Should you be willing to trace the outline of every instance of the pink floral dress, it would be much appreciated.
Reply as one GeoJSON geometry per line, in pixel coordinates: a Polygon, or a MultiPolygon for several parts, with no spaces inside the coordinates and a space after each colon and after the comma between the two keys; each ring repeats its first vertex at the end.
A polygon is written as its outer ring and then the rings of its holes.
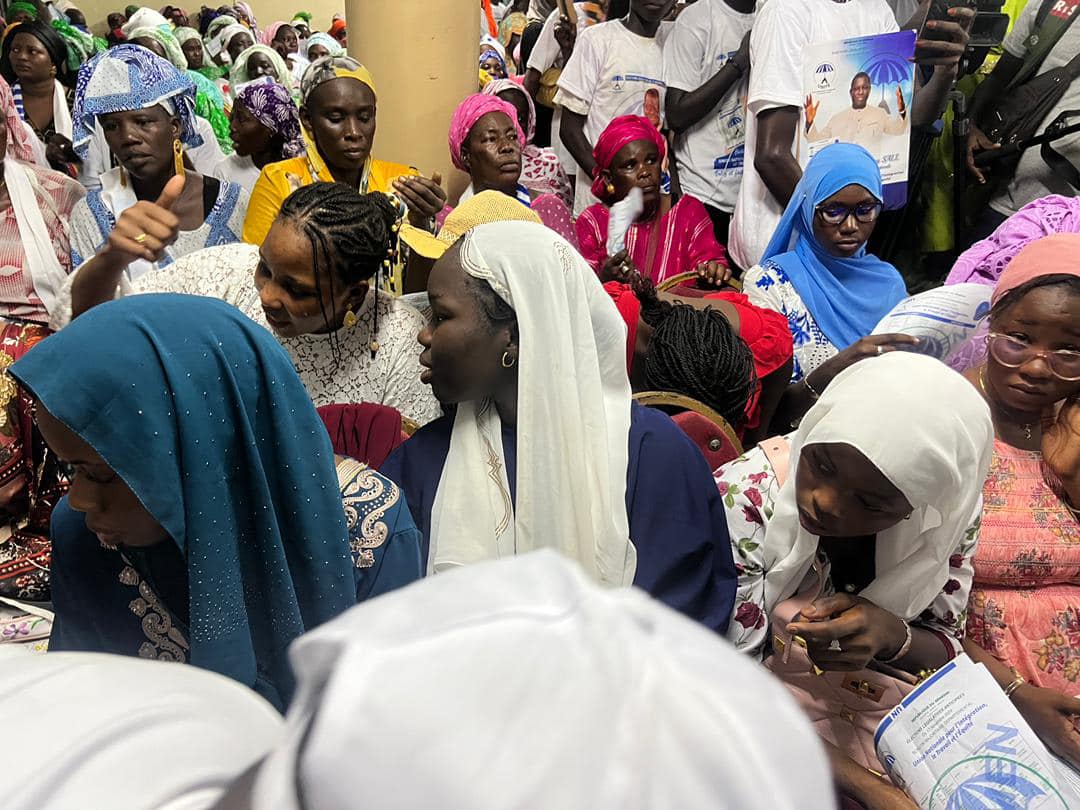
{"type": "MultiPolygon", "coordinates": [[[[768,654],[769,616],[776,605],[773,599],[766,602],[764,585],[766,528],[772,516],[779,487],[775,472],[761,448],[754,448],[739,458],[715,470],[714,476],[723,499],[738,579],[734,612],[727,634],[728,639],[739,649],[760,659],[768,654]]],[[[956,549],[950,558],[950,577],[934,601],[912,625],[928,630],[940,639],[951,657],[959,653],[973,573],[972,556],[979,539],[979,521],[977,520],[957,541],[956,549]]],[[[824,596],[834,593],[828,560],[821,554],[820,559],[825,575],[824,596]]],[[[817,574],[810,572],[798,591],[815,586],[817,574]]]]}
{"type": "Polygon", "coordinates": [[[995,439],[994,455],[984,489],[983,531],[974,564],[975,576],[967,623],[968,636],[1002,662],[1015,669],[1030,682],[1074,695],[1080,692],[1080,524],[1044,481],[1039,451],[1024,451],[995,439]]]}

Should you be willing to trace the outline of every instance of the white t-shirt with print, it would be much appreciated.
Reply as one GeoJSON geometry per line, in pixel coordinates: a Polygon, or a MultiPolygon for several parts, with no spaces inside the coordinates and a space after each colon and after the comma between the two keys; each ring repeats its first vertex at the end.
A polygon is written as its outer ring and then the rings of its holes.
{"type": "MultiPolygon", "coordinates": [[[[663,81],[663,37],[668,26],[663,25],[655,38],[642,37],[629,31],[621,21],[615,20],[591,26],[580,33],[572,55],[564,69],[558,83],[557,102],[567,109],[586,116],[584,133],[589,143],[594,144],[610,122],[617,117],[629,114],[651,117],[658,125],[662,123],[665,85],[663,81]]],[[[597,200],[590,194],[591,178],[579,168],[576,177],[574,216],[578,215],[597,200]]]]}
{"type": "MultiPolygon", "coordinates": [[[[1040,148],[1027,149],[1021,157],[1014,177],[1004,190],[990,201],[990,208],[1009,217],[1031,201],[1052,194],[1074,197],[1078,193],[1065,179],[1054,172],[1041,156],[1040,148]]],[[[1022,60],[1027,52],[1026,42],[1033,31],[1035,22],[1042,0],[1029,0],[1003,44],[1004,50],[1022,60]]],[[[1063,66],[1080,51],[1080,19],[1075,19],[1052,49],[1040,67],[1039,74],[1063,66]]],[[[1039,134],[1064,111],[1080,109],[1080,79],[1073,80],[1064,94],[1039,127],[1039,134]]],[[[1051,147],[1080,169],[1080,132],[1052,142],[1051,147]]],[[[1077,117],[1066,121],[1069,125],[1077,123],[1077,117]]],[[[1080,14],[1080,9],[1073,13],[1080,14]]]]}
{"type": "MultiPolygon", "coordinates": [[[[892,33],[899,30],[892,11],[885,0],[769,0],[760,7],[751,37],[751,65],[746,136],[745,168],[729,236],[728,251],[740,267],[748,268],[758,264],[785,209],[772,195],[754,167],[757,115],[766,110],[787,106],[800,109],[800,127],[804,100],[802,81],[804,49],[809,45],[856,37],[892,33]]],[[[791,152],[796,153],[798,131],[791,152]]]]}
{"type": "MultiPolygon", "coordinates": [[[[532,51],[527,65],[527,69],[535,69],[542,75],[549,69],[554,67],[563,68],[563,62],[561,49],[555,37],[555,31],[561,15],[557,9],[548,16],[544,24],[532,51]]],[[[579,168],[561,140],[561,107],[556,106],[553,113],[551,131],[552,148],[559,158],[569,178],[574,178],[579,168]]],[[[591,24],[585,12],[585,2],[574,3],[577,14],[577,23],[576,28],[578,35],[591,24]]]]}
{"type": "MultiPolygon", "coordinates": [[[[676,137],[675,150],[679,180],[682,190],[703,202],[730,213],[734,210],[743,173],[745,130],[745,96],[749,82],[744,78],[731,87],[714,109],[699,122],[676,137]]],[[[714,76],[719,69],[735,55],[746,33],[751,30],[755,15],[737,12],[723,0],[700,0],[680,14],[664,45],[664,79],[668,87],[686,91],[696,90],[714,76]]]]}

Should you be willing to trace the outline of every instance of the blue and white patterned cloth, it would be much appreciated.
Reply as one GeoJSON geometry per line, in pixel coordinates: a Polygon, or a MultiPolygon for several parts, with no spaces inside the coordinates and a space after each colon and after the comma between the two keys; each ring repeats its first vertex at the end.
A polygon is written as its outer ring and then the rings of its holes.
{"type": "Polygon", "coordinates": [[[186,147],[202,146],[203,140],[195,128],[195,88],[191,79],[168,61],[141,47],[133,45],[119,45],[95,57],[83,66],[79,73],[73,109],[73,146],[81,158],[86,158],[97,118],[105,114],[150,108],[160,105],[179,118],[181,127],[180,140],[186,147]]]}
{"type": "Polygon", "coordinates": [[[827,338],[816,322],[783,269],[771,261],[766,261],[748,270],[743,279],[743,290],[752,304],[778,312],[787,318],[793,341],[793,368],[791,382],[796,383],[838,353],[839,349],[827,338]]]}

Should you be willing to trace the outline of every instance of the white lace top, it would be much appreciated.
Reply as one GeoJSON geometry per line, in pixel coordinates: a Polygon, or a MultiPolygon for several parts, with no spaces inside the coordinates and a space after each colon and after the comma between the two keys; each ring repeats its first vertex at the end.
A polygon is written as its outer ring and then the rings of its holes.
{"type": "MultiPolygon", "coordinates": [[[[398,409],[402,415],[423,425],[443,415],[430,387],[420,382],[418,334],[424,322],[417,309],[381,291],[367,296],[357,315],[358,323],[351,329],[341,329],[334,334],[340,343],[339,362],[335,362],[329,334],[314,334],[285,338],[276,336],[293,359],[298,372],[316,406],[337,403],[378,402],[398,409]],[[373,360],[370,351],[376,299],[378,303],[378,350],[373,360]]],[[[216,297],[236,307],[257,323],[270,330],[252,279],[260,258],[257,246],[239,243],[199,250],[180,259],[170,266],[146,274],[131,282],[123,278],[117,295],[166,292],[216,297]]],[[[54,329],[67,324],[71,314],[71,284],[77,273],[72,273],[63,289],[51,323],[54,329]]]]}

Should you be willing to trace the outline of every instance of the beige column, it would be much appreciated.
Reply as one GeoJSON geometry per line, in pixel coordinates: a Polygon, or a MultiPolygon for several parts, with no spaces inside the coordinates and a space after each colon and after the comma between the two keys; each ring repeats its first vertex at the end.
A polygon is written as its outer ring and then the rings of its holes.
{"type": "Polygon", "coordinates": [[[345,0],[350,55],[364,64],[374,75],[378,92],[377,130],[373,152],[377,158],[412,165],[429,178],[436,170],[443,176],[443,184],[453,202],[468,183],[468,177],[452,168],[447,145],[448,127],[453,110],[466,95],[476,92],[478,79],[479,3],[475,0],[345,0]]]}

